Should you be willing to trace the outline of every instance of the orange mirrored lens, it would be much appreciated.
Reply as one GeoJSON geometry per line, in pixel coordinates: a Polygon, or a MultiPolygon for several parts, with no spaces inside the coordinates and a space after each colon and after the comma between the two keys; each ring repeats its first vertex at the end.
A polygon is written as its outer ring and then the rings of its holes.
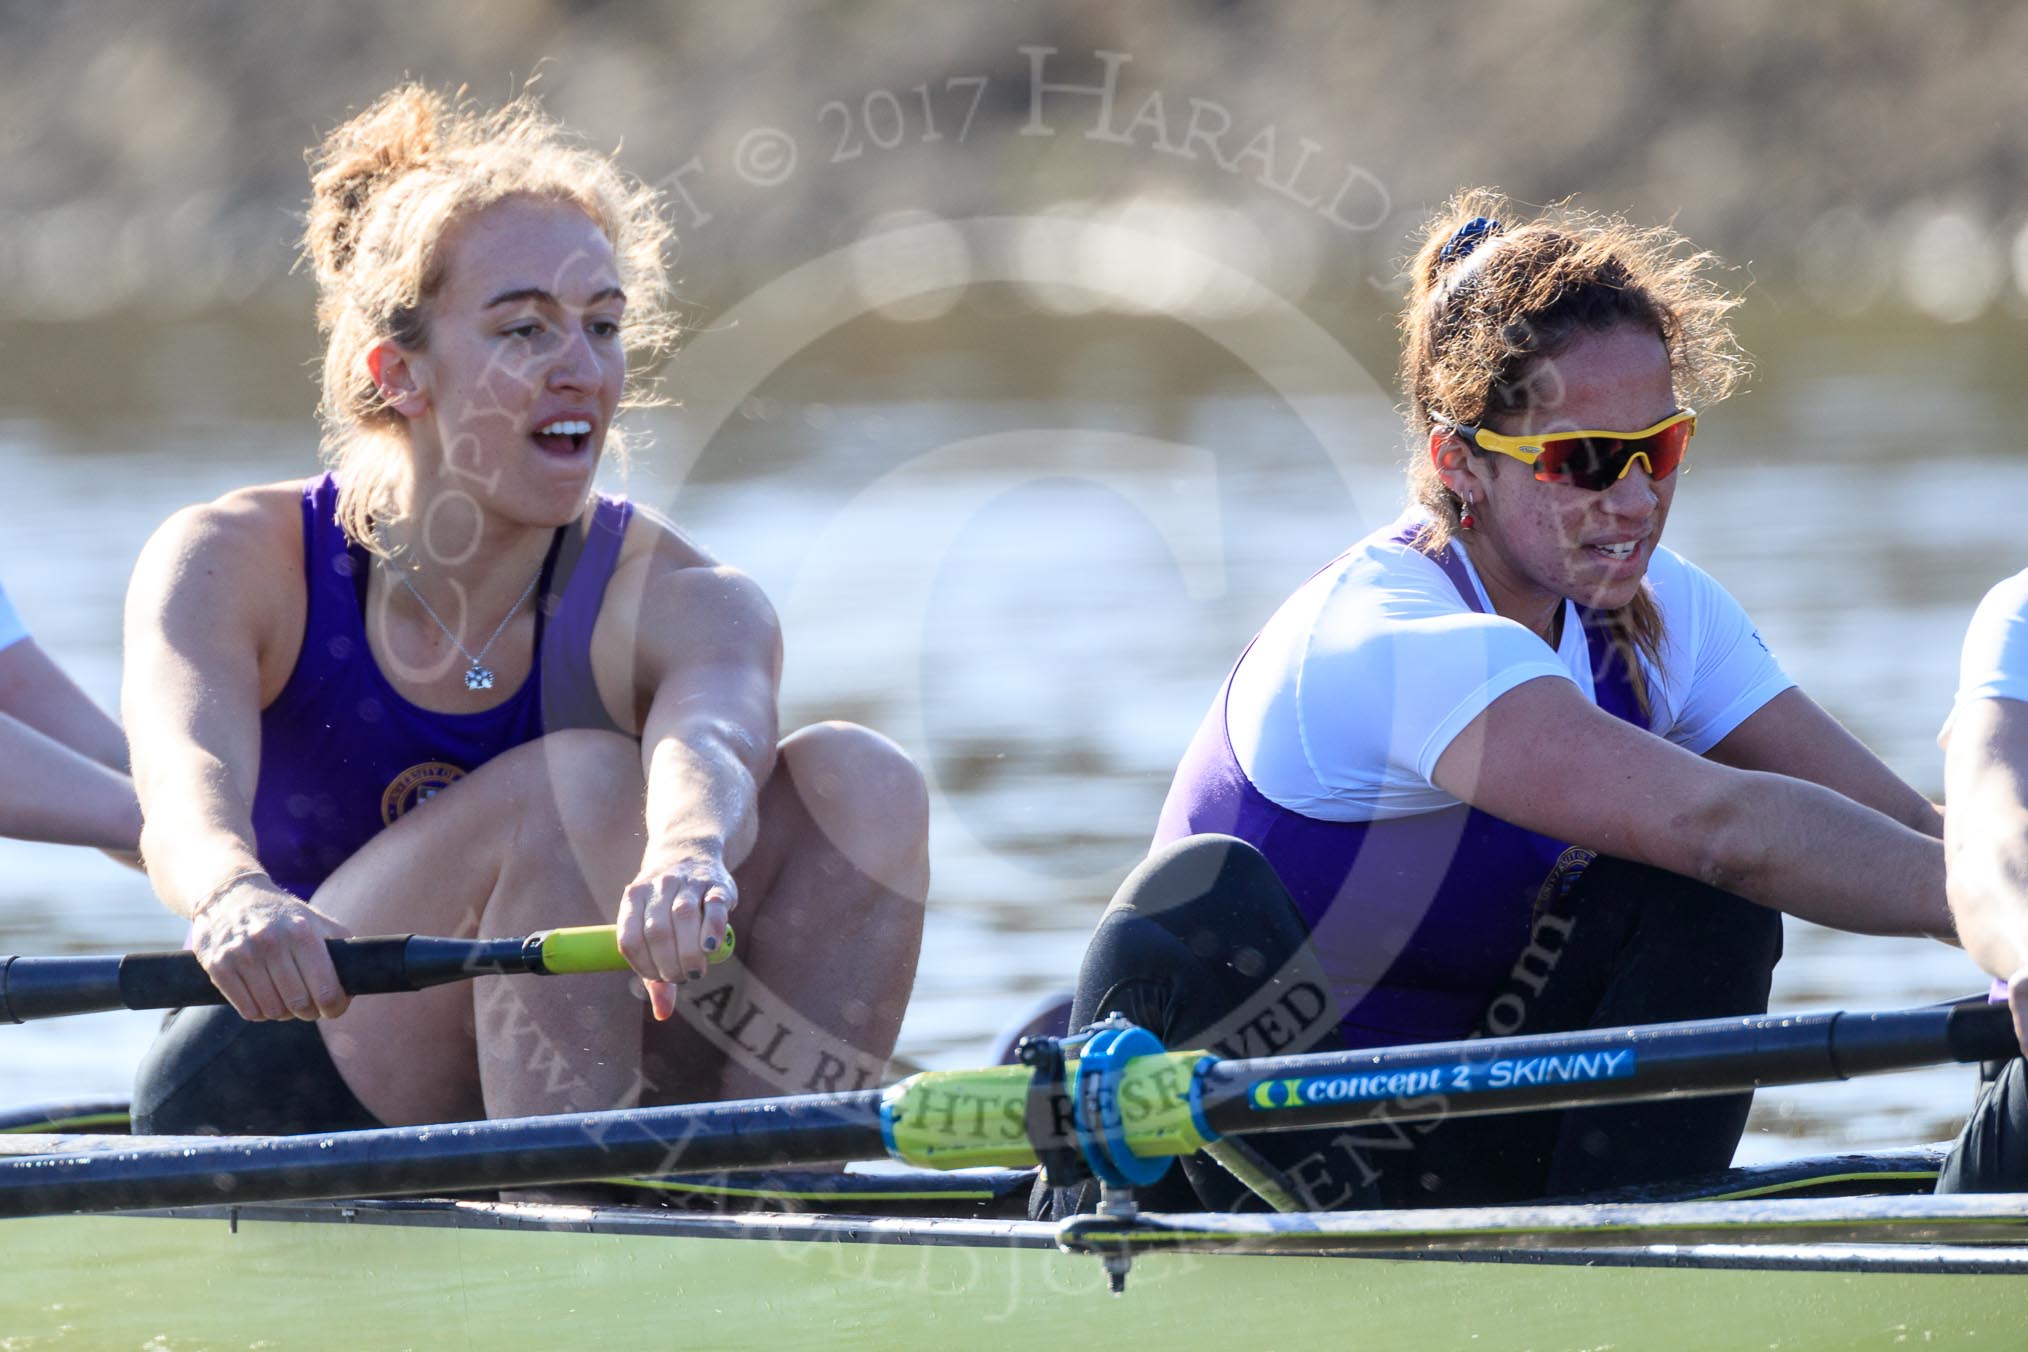
{"type": "Polygon", "coordinates": [[[1569,437],[1544,440],[1533,470],[1537,480],[1570,484],[1593,491],[1602,491],[1623,477],[1633,459],[1643,458],[1652,479],[1665,478],[1680,466],[1690,438],[1692,424],[1686,419],[1648,437],[1633,439],[1593,437],[1569,437]]]}

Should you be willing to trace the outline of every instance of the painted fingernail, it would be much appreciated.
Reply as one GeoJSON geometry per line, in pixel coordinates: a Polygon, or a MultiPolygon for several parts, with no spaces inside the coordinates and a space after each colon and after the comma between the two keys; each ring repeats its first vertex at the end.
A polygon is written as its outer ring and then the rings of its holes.
{"type": "Polygon", "coordinates": [[[692,980],[700,979],[704,973],[702,967],[696,968],[688,969],[687,973],[687,977],[692,980]]]}
{"type": "Polygon", "coordinates": [[[715,936],[706,935],[702,941],[702,947],[708,953],[716,950],[719,942],[715,936]]]}

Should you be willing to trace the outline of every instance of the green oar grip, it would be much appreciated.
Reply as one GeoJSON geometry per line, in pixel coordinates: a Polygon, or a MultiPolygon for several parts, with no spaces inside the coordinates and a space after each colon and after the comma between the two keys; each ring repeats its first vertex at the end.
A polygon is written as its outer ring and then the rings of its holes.
{"type": "Polygon", "coordinates": [[[593,926],[550,930],[540,936],[540,971],[549,974],[585,973],[624,970],[628,964],[618,949],[616,929],[612,926],[593,926]]]}
{"type": "MultiPolygon", "coordinates": [[[[626,970],[629,964],[618,948],[616,927],[608,925],[562,928],[540,934],[540,970],[549,974],[587,973],[626,970]]],[[[707,955],[707,962],[715,966],[733,955],[735,940],[733,927],[727,924],[723,944],[707,955]]]]}

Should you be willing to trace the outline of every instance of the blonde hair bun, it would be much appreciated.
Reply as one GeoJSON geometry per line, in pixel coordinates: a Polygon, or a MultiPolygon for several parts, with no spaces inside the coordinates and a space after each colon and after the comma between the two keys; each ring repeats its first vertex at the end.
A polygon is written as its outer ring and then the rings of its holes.
{"type": "Polygon", "coordinates": [[[428,164],[439,147],[438,127],[450,117],[450,104],[439,93],[411,83],[388,92],[367,109],[333,131],[310,156],[312,194],[303,247],[321,287],[333,286],[353,260],[360,226],[379,191],[405,174],[428,164]]]}

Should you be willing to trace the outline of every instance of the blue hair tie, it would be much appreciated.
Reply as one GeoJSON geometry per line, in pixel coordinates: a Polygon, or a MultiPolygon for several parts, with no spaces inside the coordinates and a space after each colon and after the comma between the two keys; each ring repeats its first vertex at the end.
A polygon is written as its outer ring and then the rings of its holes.
{"type": "Polygon", "coordinates": [[[1442,248],[1439,259],[1440,263],[1448,263],[1468,257],[1485,239],[1499,232],[1501,228],[1501,221],[1479,215],[1458,228],[1442,248]]]}

